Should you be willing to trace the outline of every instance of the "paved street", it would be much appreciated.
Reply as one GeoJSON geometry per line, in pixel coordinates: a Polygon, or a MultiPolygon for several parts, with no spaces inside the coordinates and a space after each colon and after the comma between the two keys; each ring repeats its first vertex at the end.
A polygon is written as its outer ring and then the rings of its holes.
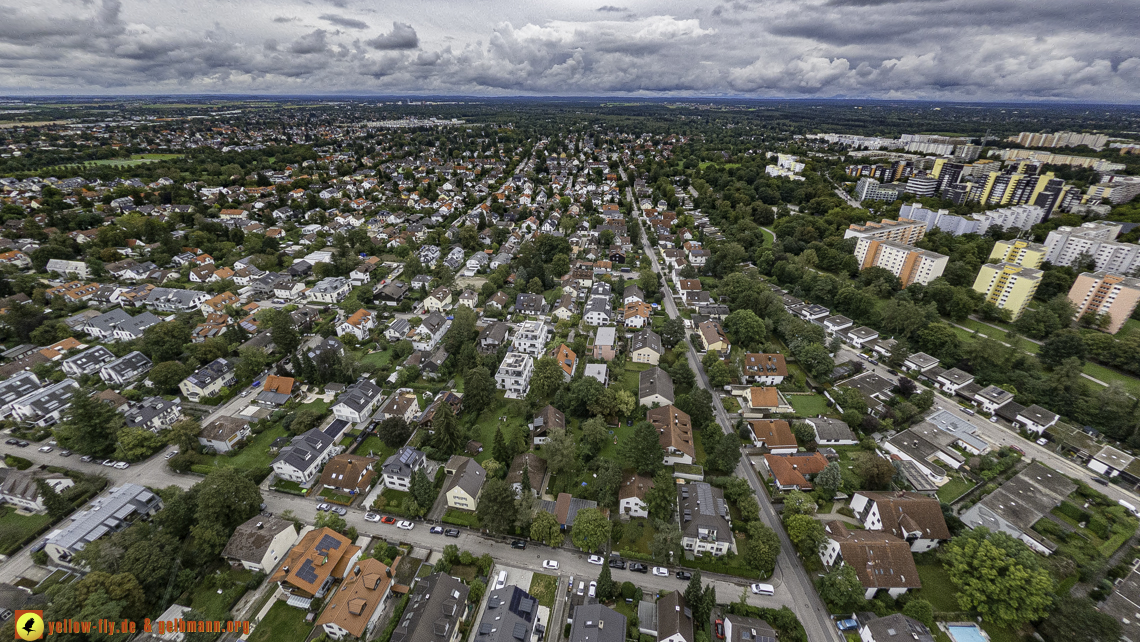
{"type": "MultiPolygon", "coordinates": [[[[777,590],[777,598],[794,610],[804,627],[809,640],[816,641],[832,640],[837,642],[842,640],[814,587],[813,581],[796,556],[795,551],[781,524],[778,516],[767,496],[757,475],[748,462],[743,456],[735,474],[749,481],[756,495],[760,506],[762,519],[775,530],[781,540],[781,549],[773,579],[783,584],[777,590]]],[[[725,432],[732,432],[732,425],[717,393],[710,385],[702,367],[697,352],[686,337],[685,342],[691,367],[696,374],[698,384],[709,390],[713,398],[713,407],[718,423],[725,432]]],[[[645,234],[645,222],[639,210],[635,214],[642,231],[643,248],[650,258],[654,271],[661,275],[664,283],[662,291],[665,310],[672,319],[679,316],[667,279],[658,262],[655,250],[650,244],[645,234]]],[[[637,205],[631,188],[627,188],[630,202],[637,205]]]]}

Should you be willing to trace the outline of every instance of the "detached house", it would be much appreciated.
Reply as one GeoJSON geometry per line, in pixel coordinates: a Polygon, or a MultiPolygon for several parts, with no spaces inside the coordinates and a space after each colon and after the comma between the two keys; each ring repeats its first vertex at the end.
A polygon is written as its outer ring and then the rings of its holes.
{"type": "Polygon", "coordinates": [[[347,298],[352,289],[352,285],[350,281],[343,277],[328,277],[320,281],[305,294],[309,301],[333,304],[338,303],[347,298]]]}
{"type": "Polygon", "coordinates": [[[705,482],[696,482],[678,486],[678,511],[680,515],[683,548],[698,555],[706,552],[718,557],[730,551],[735,552],[735,544],[731,528],[728,507],[723,496],[723,491],[705,482]]]}
{"type": "Polygon", "coordinates": [[[851,501],[851,509],[868,530],[886,532],[908,543],[913,553],[921,553],[935,548],[942,542],[951,538],[938,500],[922,494],[902,491],[886,493],[862,491],[854,494],[851,501]]]}
{"type": "Polygon", "coordinates": [[[554,351],[553,356],[559,364],[562,370],[564,380],[568,382],[572,378],[578,362],[577,355],[564,344],[562,344],[554,351]]]}
{"type": "Polygon", "coordinates": [[[419,406],[417,394],[413,391],[409,389],[402,389],[391,396],[383,405],[380,412],[379,417],[382,420],[394,418],[400,418],[409,423],[414,422],[419,413],[419,406]]]}
{"type": "Polygon", "coordinates": [[[108,384],[121,386],[149,371],[152,366],[151,360],[139,351],[134,351],[102,366],[99,371],[100,378],[108,384]]]}
{"type": "Polygon", "coordinates": [[[639,405],[647,407],[671,405],[674,401],[674,393],[672,380],[667,372],[658,367],[654,367],[639,373],[639,388],[638,397],[639,405]]]}
{"type": "Polygon", "coordinates": [[[798,451],[798,444],[788,422],[784,420],[769,420],[752,420],[748,421],[753,437],[753,442],[756,447],[767,448],[772,454],[791,454],[798,451]]]}
{"type": "Polygon", "coordinates": [[[366,377],[362,377],[345,389],[337,398],[331,409],[337,418],[350,423],[359,423],[367,420],[376,408],[382,398],[383,392],[375,383],[366,377]]]}
{"type": "Polygon", "coordinates": [[[482,487],[486,480],[486,471],[471,457],[455,456],[448,463],[446,468],[449,475],[442,490],[447,502],[448,507],[469,511],[476,510],[482,487]]]}
{"type": "Polygon", "coordinates": [[[660,336],[651,329],[643,329],[629,337],[628,353],[634,363],[647,363],[657,366],[664,351],[660,336]]]}
{"type": "Polygon", "coordinates": [[[742,374],[741,378],[743,383],[750,382],[756,385],[767,386],[773,386],[781,384],[787,375],[787,368],[784,354],[747,353],[742,359],[741,366],[742,374]]]}
{"type": "Polygon", "coordinates": [[[278,562],[282,559],[297,540],[297,531],[293,522],[276,516],[258,515],[238,526],[222,552],[222,556],[233,568],[244,568],[251,571],[265,573],[275,568],[278,562]]]}
{"type": "Polygon", "coordinates": [[[413,474],[426,466],[426,458],[423,452],[408,446],[403,446],[387,459],[381,467],[382,480],[385,487],[400,491],[409,491],[413,474]]]}
{"type": "Polygon", "coordinates": [[[426,311],[437,313],[450,307],[452,300],[452,295],[449,289],[441,286],[432,291],[423,301],[423,306],[426,311]]]}
{"type": "Polygon", "coordinates": [[[203,398],[215,396],[220,392],[222,388],[233,384],[236,380],[234,363],[223,358],[219,358],[201,368],[195,373],[188,377],[179,384],[180,392],[191,401],[196,402],[203,398]]]}
{"type": "Polygon", "coordinates": [[[333,457],[329,460],[324,469],[320,481],[320,486],[345,494],[354,495],[366,493],[371,487],[373,480],[376,476],[373,467],[378,459],[344,453],[333,457]]]}
{"type": "Polygon", "coordinates": [[[705,351],[715,351],[723,354],[728,352],[730,348],[730,344],[719,322],[715,320],[701,322],[698,326],[698,334],[701,340],[702,346],[705,351]]]}
{"type": "Polygon", "coordinates": [[[362,342],[367,340],[372,329],[376,327],[375,315],[371,312],[361,308],[338,325],[336,329],[338,336],[352,335],[362,342]]]}
{"type": "Polygon", "coordinates": [[[904,541],[888,533],[863,530],[852,530],[839,521],[831,521],[824,525],[829,541],[821,548],[820,557],[827,569],[846,564],[853,568],[865,590],[864,597],[871,600],[881,590],[885,590],[894,599],[912,589],[920,589],[922,585],[909,545],[904,541]]]}
{"type": "Polygon", "coordinates": [[[413,348],[425,352],[433,350],[451,326],[451,322],[439,312],[432,312],[423,319],[420,326],[416,329],[412,340],[413,348]]]}
{"type": "Polygon", "coordinates": [[[658,431],[660,444],[665,450],[664,461],[665,465],[681,464],[692,464],[695,458],[695,446],[693,440],[691,420],[688,414],[672,405],[652,409],[647,412],[647,419],[654,427],[658,431]]]}
{"type": "Polygon", "coordinates": [[[648,506],[645,500],[647,492],[654,486],[653,479],[639,475],[635,471],[625,475],[619,490],[619,511],[622,519],[639,518],[648,517],[648,506]]]}
{"type": "Polygon", "coordinates": [[[318,428],[314,428],[301,435],[294,437],[287,446],[283,447],[270,465],[277,477],[306,486],[315,479],[317,471],[341,449],[336,445],[334,438],[318,428]]]}

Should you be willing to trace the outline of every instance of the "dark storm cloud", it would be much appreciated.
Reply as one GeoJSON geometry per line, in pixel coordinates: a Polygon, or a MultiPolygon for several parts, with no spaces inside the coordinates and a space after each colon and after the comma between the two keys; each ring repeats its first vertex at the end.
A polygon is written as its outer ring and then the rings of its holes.
{"type": "Polygon", "coordinates": [[[385,50],[416,49],[419,45],[419,38],[414,28],[409,24],[397,22],[393,22],[393,27],[391,32],[383,34],[365,42],[369,46],[375,49],[385,50]]]}
{"type": "Polygon", "coordinates": [[[325,51],[328,47],[326,40],[327,32],[321,29],[318,29],[294,41],[288,48],[289,52],[296,54],[312,54],[325,51]]]}
{"type": "Polygon", "coordinates": [[[342,27],[353,29],[365,29],[370,28],[368,24],[362,21],[334,14],[322,14],[320,19],[342,27]]]}

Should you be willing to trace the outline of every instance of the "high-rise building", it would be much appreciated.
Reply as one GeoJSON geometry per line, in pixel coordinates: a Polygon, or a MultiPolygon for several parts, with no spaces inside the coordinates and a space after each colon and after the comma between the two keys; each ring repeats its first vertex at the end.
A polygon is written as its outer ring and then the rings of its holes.
{"type": "Polygon", "coordinates": [[[920,240],[925,234],[927,226],[922,222],[900,217],[899,220],[882,219],[881,223],[869,222],[863,225],[852,224],[844,234],[844,238],[871,238],[886,241],[893,241],[910,245],[920,240]]]}
{"type": "Polygon", "coordinates": [[[856,183],[855,196],[856,200],[861,202],[865,200],[888,201],[893,201],[899,198],[901,190],[898,186],[883,186],[875,179],[868,177],[863,177],[856,183]]]}
{"type": "Polygon", "coordinates": [[[972,289],[983,294],[988,302],[992,303],[999,308],[1010,312],[1012,321],[1019,318],[1032,298],[1041,281],[1043,274],[1041,270],[1003,262],[1003,263],[983,264],[972,289]]]}
{"type": "Polygon", "coordinates": [[[936,227],[955,236],[969,233],[984,234],[991,227],[999,227],[1005,229],[1027,229],[1045,220],[1045,211],[1039,207],[1031,205],[1021,205],[993,210],[963,217],[949,214],[949,210],[929,210],[917,203],[903,205],[900,211],[900,219],[905,218],[923,222],[928,230],[936,227]]]}
{"type": "Polygon", "coordinates": [[[1140,300],[1140,279],[1132,278],[1101,271],[1093,273],[1083,273],[1079,275],[1069,293],[1068,297],[1075,307],[1078,318],[1089,312],[1107,315],[1110,320],[1105,330],[1113,334],[1117,333],[1131,315],[1140,300]]]}
{"type": "Polygon", "coordinates": [[[990,261],[1009,263],[1031,268],[1039,268],[1048,250],[1044,245],[1018,239],[1004,241],[997,241],[989,257],[990,261]]]}
{"type": "Polygon", "coordinates": [[[914,176],[909,179],[906,185],[906,191],[916,196],[923,197],[932,197],[936,195],[939,182],[937,178],[928,175],[926,176],[914,176]]]}
{"type": "Polygon", "coordinates": [[[1087,202],[1098,198],[1101,202],[1107,201],[1116,204],[1127,203],[1140,194],[1140,177],[1126,176],[1107,176],[1105,181],[1089,187],[1088,194],[1083,202],[1087,202]]]}
{"type": "Polygon", "coordinates": [[[1103,134],[1088,134],[1069,132],[1058,132],[1051,134],[1022,132],[1016,136],[1011,136],[1006,140],[1028,147],[1046,147],[1050,148],[1061,147],[1072,147],[1084,145],[1096,150],[1100,150],[1108,144],[1108,136],[1103,134]]]}
{"type": "Polygon", "coordinates": [[[902,286],[906,287],[913,283],[919,283],[924,285],[941,276],[948,262],[948,256],[892,241],[887,241],[864,237],[859,239],[854,253],[860,264],[860,270],[875,266],[884,268],[899,278],[902,286]]]}
{"type": "Polygon", "coordinates": [[[1046,239],[1045,244],[1049,251],[1046,258],[1052,264],[1062,266],[1070,266],[1086,255],[1094,261],[1096,270],[1117,274],[1132,274],[1140,265],[1140,245],[1113,241],[1122,229],[1122,225],[1105,222],[1087,222],[1076,228],[1062,226],[1050,232],[1046,239]]]}

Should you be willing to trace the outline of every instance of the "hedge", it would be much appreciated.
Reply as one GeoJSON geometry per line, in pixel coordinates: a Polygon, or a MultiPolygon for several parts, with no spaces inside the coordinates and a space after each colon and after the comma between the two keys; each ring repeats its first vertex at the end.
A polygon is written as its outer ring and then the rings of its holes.
{"type": "Polygon", "coordinates": [[[448,510],[441,520],[443,523],[471,528],[479,528],[479,523],[478,516],[474,513],[468,513],[460,511],[448,510]]]}
{"type": "Polygon", "coordinates": [[[680,565],[684,567],[734,576],[751,579],[758,579],[761,574],[757,571],[742,567],[732,566],[717,560],[707,560],[702,557],[691,560],[685,559],[681,561],[680,565]]]}

